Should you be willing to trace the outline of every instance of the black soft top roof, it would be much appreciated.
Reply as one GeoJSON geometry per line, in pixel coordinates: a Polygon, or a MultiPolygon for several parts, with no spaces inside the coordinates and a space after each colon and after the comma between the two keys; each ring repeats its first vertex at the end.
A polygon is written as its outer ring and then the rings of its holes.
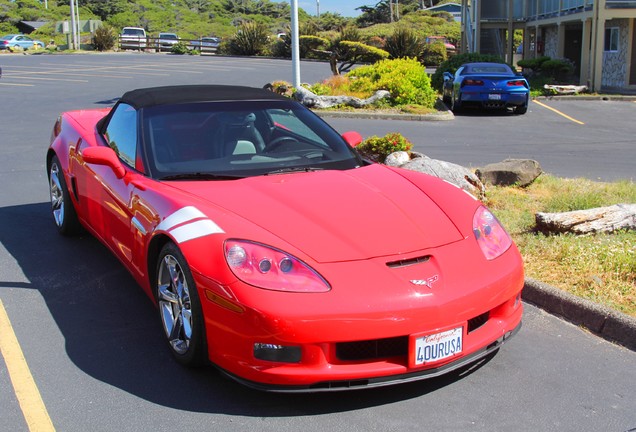
{"type": "Polygon", "coordinates": [[[264,89],[241,86],[213,85],[182,85],[178,86],[168,86],[138,89],[126,92],[119,100],[138,109],[151,106],[162,105],[218,101],[275,100],[290,100],[285,97],[264,89]]]}

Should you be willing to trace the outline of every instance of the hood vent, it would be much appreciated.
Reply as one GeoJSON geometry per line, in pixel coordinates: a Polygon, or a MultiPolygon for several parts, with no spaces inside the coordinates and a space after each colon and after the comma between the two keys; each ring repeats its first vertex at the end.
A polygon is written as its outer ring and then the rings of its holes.
{"type": "Polygon", "coordinates": [[[409,266],[422,263],[429,261],[430,257],[429,255],[425,256],[407,259],[389,262],[385,264],[390,268],[397,268],[409,266]]]}

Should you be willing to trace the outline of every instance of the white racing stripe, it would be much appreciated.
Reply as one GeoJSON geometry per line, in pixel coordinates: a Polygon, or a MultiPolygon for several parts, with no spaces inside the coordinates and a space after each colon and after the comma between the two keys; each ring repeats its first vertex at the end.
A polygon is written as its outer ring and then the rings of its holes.
{"type": "Polygon", "coordinates": [[[178,210],[162,221],[156,228],[156,230],[168,231],[175,239],[179,243],[205,236],[218,233],[225,233],[215,222],[207,218],[203,212],[192,206],[188,206],[178,210]]]}
{"type": "Polygon", "coordinates": [[[186,241],[212,234],[225,232],[221,228],[212,221],[208,219],[204,219],[186,224],[172,230],[170,232],[178,243],[182,243],[186,241]]]}

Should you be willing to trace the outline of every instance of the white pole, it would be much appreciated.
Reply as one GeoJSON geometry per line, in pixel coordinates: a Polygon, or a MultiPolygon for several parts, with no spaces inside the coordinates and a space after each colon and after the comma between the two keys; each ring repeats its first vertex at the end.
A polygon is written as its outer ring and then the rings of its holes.
{"type": "Polygon", "coordinates": [[[77,35],[77,50],[81,49],[81,29],[79,13],[79,0],[76,0],[76,15],[77,35]]]}
{"type": "Polygon", "coordinates": [[[71,26],[71,30],[72,38],[71,49],[76,49],[77,45],[76,24],[75,19],[76,21],[75,14],[75,0],[70,0],[70,4],[71,26]]]}
{"type": "Polygon", "coordinates": [[[299,39],[298,16],[298,0],[291,0],[291,46],[292,50],[293,84],[294,88],[300,88],[300,69],[299,46],[299,39]]]}

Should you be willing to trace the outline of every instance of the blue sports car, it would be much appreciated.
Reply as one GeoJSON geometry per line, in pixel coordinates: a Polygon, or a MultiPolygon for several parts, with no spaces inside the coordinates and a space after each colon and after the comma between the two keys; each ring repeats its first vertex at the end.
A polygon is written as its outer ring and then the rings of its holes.
{"type": "Polygon", "coordinates": [[[526,114],[529,100],[529,84],[523,76],[514,72],[508,65],[497,63],[466,63],[459,67],[454,75],[449,72],[443,73],[443,100],[454,113],[467,106],[474,106],[486,108],[503,109],[512,108],[516,114],[526,114]]]}

